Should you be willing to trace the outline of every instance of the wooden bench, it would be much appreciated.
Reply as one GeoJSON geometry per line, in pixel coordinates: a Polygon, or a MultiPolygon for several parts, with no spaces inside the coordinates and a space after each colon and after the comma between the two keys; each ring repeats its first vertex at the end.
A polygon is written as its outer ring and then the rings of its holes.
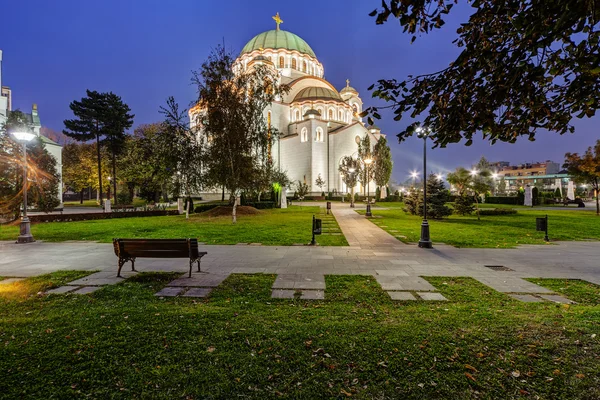
{"type": "Polygon", "coordinates": [[[118,258],[118,270],[117,277],[121,277],[121,271],[122,267],[127,261],[131,261],[132,271],[136,271],[134,267],[136,258],[189,258],[189,277],[191,277],[193,263],[197,261],[198,269],[200,273],[200,259],[208,252],[199,252],[198,242],[197,239],[113,239],[114,251],[118,258]]]}

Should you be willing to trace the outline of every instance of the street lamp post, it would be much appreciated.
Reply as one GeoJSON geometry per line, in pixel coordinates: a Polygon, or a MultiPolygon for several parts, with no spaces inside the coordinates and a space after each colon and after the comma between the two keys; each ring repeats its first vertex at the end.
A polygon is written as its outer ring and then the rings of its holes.
{"type": "Polygon", "coordinates": [[[369,191],[370,186],[369,167],[373,160],[370,158],[368,158],[364,160],[364,162],[366,166],[366,170],[367,188],[367,202],[366,217],[370,217],[372,216],[371,209],[369,191]]]}
{"type": "Polygon", "coordinates": [[[28,243],[35,242],[35,240],[31,233],[30,226],[30,221],[27,215],[27,172],[28,168],[27,157],[27,150],[26,146],[35,136],[35,134],[23,131],[13,132],[12,134],[16,139],[17,141],[22,142],[23,146],[23,214],[20,226],[20,233],[17,240],[17,243],[28,243]]]}
{"type": "Polygon", "coordinates": [[[429,225],[427,219],[427,179],[426,148],[426,142],[427,138],[430,133],[430,129],[426,127],[424,128],[418,127],[416,131],[418,137],[423,139],[424,146],[423,163],[423,191],[424,195],[423,212],[424,216],[421,227],[421,236],[418,245],[421,248],[427,248],[429,249],[433,247],[430,237],[429,225]]]}

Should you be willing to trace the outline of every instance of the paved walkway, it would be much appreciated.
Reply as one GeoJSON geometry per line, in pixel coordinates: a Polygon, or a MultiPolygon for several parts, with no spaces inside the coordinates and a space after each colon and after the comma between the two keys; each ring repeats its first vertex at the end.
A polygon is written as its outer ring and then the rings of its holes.
{"type": "MultiPolygon", "coordinates": [[[[523,246],[516,249],[460,249],[445,245],[437,245],[431,250],[421,249],[414,245],[404,244],[350,209],[348,204],[333,204],[333,212],[350,246],[340,247],[274,246],[200,246],[209,254],[202,259],[202,273],[195,273],[191,279],[180,278],[170,284],[161,295],[205,295],[232,273],[269,273],[278,275],[273,287],[273,297],[286,297],[323,298],[326,289],[324,276],[337,274],[372,275],[393,298],[400,299],[414,298],[442,300],[440,293],[421,276],[463,276],[472,277],[498,291],[511,294],[523,301],[569,301],[563,298],[552,298],[549,290],[522,279],[528,277],[583,279],[600,285],[600,244],[596,242],[559,242],[555,245],[523,246]]],[[[40,242],[19,246],[11,242],[0,242],[0,277],[27,277],[59,270],[98,270],[99,272],[70,284],[69,292],[119,282],[122,278],[116,278],[116,258],[111,244],[83,242],[46,243],[40,242]]],[[[135,264],[138,271],[187,271],[187,261],[179,259],[141,259],[135,264]]],[[[126,278],[129,274],[127,264],[124,268],[126,278]]]]}

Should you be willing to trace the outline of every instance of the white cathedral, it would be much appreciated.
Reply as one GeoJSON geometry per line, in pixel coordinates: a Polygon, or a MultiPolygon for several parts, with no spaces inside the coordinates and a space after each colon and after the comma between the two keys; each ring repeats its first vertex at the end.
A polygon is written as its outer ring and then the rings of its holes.
{"type": "MultiPolygon", "coordinates": [[[[265,109],[265,117],[269,126],[277,129],[282,134],[272,147],[273,165],[286,172],[293,182],[301,181],[307,184],[312,194],[320,194],[321,190],[315,182],[319,176],[326,182],[322,191],[344,193],[351,191],[342,181],[338,168],[343,157],[348,156],[357,157],[358,142],[369,134],[372,148],[382,135],[377,126],[366,126],[359,116],[363,109],[363,104],[356,89],[352,88],[348,83],[340,92],[324,78],[324,68],[309,45],[300,37],[290,32],[279,29],[279,25],[283,22],[278,14],[273,18],[277,24],[277,29],[264,32],[257,35],[244,46],[233,67],[245,70],[259,64],[277,69],[280,79],[278,83],[289,86],[290,91],[265,109]]],[[[190,123],[195,126],[195,112],[193,108],[190,112],[190,123]]],[[[363,192],[363,187],[358,183],[355,192],[363,192]]],[[[372,181],[369,186],[372,193],[376,190],[372,181]]]]}

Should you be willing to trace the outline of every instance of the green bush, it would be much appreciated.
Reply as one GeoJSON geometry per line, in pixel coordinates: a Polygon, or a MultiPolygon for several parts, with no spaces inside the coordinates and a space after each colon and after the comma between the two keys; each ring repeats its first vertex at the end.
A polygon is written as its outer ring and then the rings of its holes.
{"type": "Polygon", "coordinates": [[[472,214],[475,209],[473,196],[467,195],[463,195],[461,196],[457,196],[454,203],[454,213],[461,215],[468,215],[472,214]]]}
{"type": "Polygon", "coordinates": [[[518,198],[516,197],[502,197],[488,196],[490,197],[486,197],[486,203],[491,204],[501,204],[514,205],[518,205],[518,198]]]}
{"type": "Polygon", "coordinates": [[[504,208],[497,208],[495,209],[480,209],[479,214],[483,216],[484,215],[506,215],[517,214],[517,210],[504,208]]]}
{"type": "Polygon", "coordinates": [[[125,188],[123,188],[117,195],[117,200],[119,205],[126,205],[131,204],[132,200],[130,196],[129,191],[125,188]]]}
{"type": "Polygon", "coordinates": [[[222,205],[227,205],[227,203],[220,204],[218,203],[208,203],[206,204],[201,204],[195,207],[194,212],[196,213],[200,213],[211,210],[212,209],[222,205]]]}

